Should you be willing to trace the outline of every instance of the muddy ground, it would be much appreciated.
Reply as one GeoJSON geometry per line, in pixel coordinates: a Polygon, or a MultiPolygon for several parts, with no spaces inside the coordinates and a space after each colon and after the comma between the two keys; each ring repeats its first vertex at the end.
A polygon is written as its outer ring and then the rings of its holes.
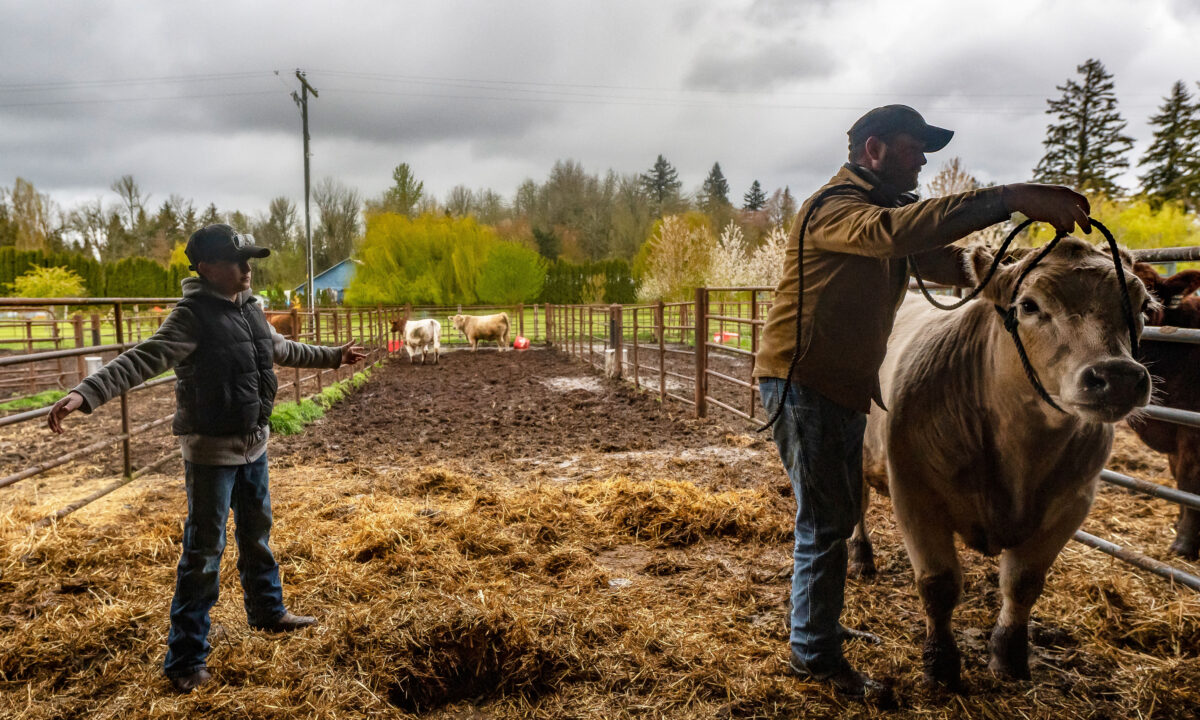
{"type": "MultiPolygon", "coordinates": [[[[986,641],[998,607],[995,561],[964,551],[965,598],[955,619],[969,693],[956,695],[928,689],[920,679],[923,614],[886,499],[875,499],[870,510],[880,576],[848,584],[845,622],[881,635],[882,645],[849,644],[851,662],[893,682],[901,701],[892,712],[848,703],[788,675],[784,605],[790,568],[791,491],[771,443],[731,415],[696,421],[689,406],[654,399],[552,350],[449,352],[436,367],[394,361],[302,435],[272,440],[273,538],[290,607],[320,616],[320,627],[285,639],[265,636],[246,627],[231,547],[222,566],[222,596],[214,612],[213,686],[187,697],[172,696],[160,674],[166,617],[185,504],[177,471],[150,475],[45,531],[30,533],[24,527],[79,490],[49,477],[37,493],[13,494],[0,519],[0,717],[117,717],[742,718],[827,717],[1195,717],[1200,695],[1200,604],[1194,594],[1128,568],[1090,549],[1070,544],[1052,570],[1032,624],[1033,682],[1001,683],[986,670],[986,641]]],[[[1166,559],[1173,508],[1105,488],[1084,528],[1166,559]]],[[[1166,463],[1121,432],[1115,465],[1126,472],[1164,482],[1166,463]]]]}

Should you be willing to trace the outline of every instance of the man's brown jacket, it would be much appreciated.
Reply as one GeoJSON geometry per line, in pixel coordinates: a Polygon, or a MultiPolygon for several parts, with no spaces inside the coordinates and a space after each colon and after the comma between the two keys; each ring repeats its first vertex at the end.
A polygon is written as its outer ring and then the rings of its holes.
{"type": "MultiPolygon", "coordinates": [[[[872,399],[882,406],[878,377],[895,315],[907,286],[910,259],[915,260],[923,277],[934,282],[967,285],[961,250],[948,244],[1009,217],[998,187],[926,200],[901,207],[883,207],[871,201],[872,182],[845,166],[820,191],[834,185],[849,185],[862,191],[830,196],[813,212],[805,236],[802,347],[792,382],[814,389],[840,405],[867,413],[872,399]]],[[[753,375],[757,377],[786,378],[795,345],[798,283],[797,256],[799,225],[819,192],[804,202],[792,227],[784,262],[784,272],[765,325],[753,375]]]]}

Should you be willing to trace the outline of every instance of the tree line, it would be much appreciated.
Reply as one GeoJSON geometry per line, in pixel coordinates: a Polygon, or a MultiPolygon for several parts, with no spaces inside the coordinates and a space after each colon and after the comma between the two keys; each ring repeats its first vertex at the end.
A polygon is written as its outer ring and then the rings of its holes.
{"type": "MultiPolygon", "coordinates": [[[[747,269],[774,255],[799,205],[788,186],[768,192],[756,178],[741,194],[731,188],[719,162],[713,162],[699,188],[687,193],[674,164],[661,154],[641,173],[589,172],[577,160],[557,160],[544,180],[526,179],[508,199],[494,190],[457,185],[440,198],[434,196],[406,162],[395,166],[390,187],[370,199],[331,177],[318,182],[313,189],[313,255],[317,272],[356,254],[379,253],[390,242],[392,259],[407,257],[431,272],[443,262],[458,263],[458,275],[418,276],[411,267],[396,270],[410,282],[428,288],[434,280],[455,283],[454,297],[479,299],[482,268],[503,269],[512,288],[489,287],[488,296],[511,296],[523,282],[526,295],[533,292],[527,278],[534,267],[544,274],[543,289],[527,299],[536,300],[547,287],[577,287],[577,298],[597,296],[597,287],[626,287],[629,274],[634,284],[654,288],[676,287],[680,279],[648,281],[656,268],[678,267],[684,278],[733,272],[695,265],[695,258],[720,258],[721,267],[747,269]],[[469,256],[432,249],[430,233],[451,244],[487,231],[486,249],[469,256]],[[399,246],[398,227],[413,235],[412,245],[425,248],[421,260],[399,246]],[[478,227],[450,226],[414,222],[421,218],[471,220],[478,227]],[[694,261],[665,260],[663,248],[673,248],[694,261]],[[607,261],[622,262],[625,269],[594,270],[607,261]],[[487,255],[501,245],[495,260],[488,266],[487,255]],[[704,249],[687,249],[687,242],[705,243],[704,249]]],[[[128,174],[111,182],[111,195],[64,210],[22,178],[0,191],[0,247],[47,253],[74,253],[109,266],[128,258],[143,258],[167,268],[186,261],[180,251],[190,233],[204,224],[223,221],[254,234],[258,242],[273,249],[272,256],[256,263],[256,287],[277,292],[302,284],[305,275],[304,224],[292,199],[278,195],[259,213],[220,209],[172,194],[157,202],[128,174]]],[[[1105,203],[1145,204],[1148,212],[1193,218],[1200,204],[1200,104],[1184,80],[1176,81],[1149,123],[1153,138],[1138,163],[1138,188],[1127,191],[1117,179],[1129,169],[1134,141],[1120,112],[1112,76],[1098,59],[1088,59],[1058,89],[1062,95],[1047,100],[1048,125],[1033,179],[1077,187],[1105,203]]],[[[958,189],[971,175],[956,164],[949,174],[934,181],[958,189]]],[[[380,297],[384,284],[374,281],[356,297],[380,297]]],[[[405,295],[393,282],[391,295],[405,295]]]]}

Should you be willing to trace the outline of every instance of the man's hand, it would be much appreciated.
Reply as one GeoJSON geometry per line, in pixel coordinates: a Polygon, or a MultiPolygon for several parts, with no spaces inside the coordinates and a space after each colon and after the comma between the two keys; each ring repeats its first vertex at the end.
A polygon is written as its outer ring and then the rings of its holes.
{"type": "Polygon", "coordinates": [[[1090,206],[1086,197],[1064,186],[1023,183],[1002,186],[1002,198],[1009,212],[1019,212],[1032,220],[1048,222],[1061,232],[1070,233],[1077,223],[1082,231],[1090,234],[1091,228],[1088,218],[1090,206]]]}
{"type": "Polygon", "coordinates": [[[72,391],[55,403],[48,416],[48,426],[55,433],[60,435],[63,431],[61,422],[67,415],[81,407],[84,401],[83,396],[77,392],[72,391]]]}
{"type": "Polygon", "coordinates": [[[366,358],[366,353],[363,347],[354,345],[354,339],[352,339],[344,345],[340,347],[342,365],[354,364],[366,358]]]}

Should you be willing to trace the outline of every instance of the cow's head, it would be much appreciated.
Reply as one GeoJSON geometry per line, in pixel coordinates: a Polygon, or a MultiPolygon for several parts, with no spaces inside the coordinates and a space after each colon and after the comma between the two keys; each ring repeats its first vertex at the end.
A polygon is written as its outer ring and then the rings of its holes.
{"type": "Polygon", "coordinates": [[[449,319],[455,328],[461,331],[463,329],[467,316],[460,314],[456,314],[449,319]]]}
{"type": "MultiPolygon", "coordinates": [[[[1013,303],[1019,334],[1031,363],[1046,391],[1064,411],[1090,422],[1116,422],[1150,400],[1151,384],[1148,371],[1131,356],[1129,331],[1115,269],[1109,252],[1079,239],[1067,236],[1025,278],[1014,301],[1013,292],[1020,277],[1037,256],[1035,252],[1014,253],[1009,262],[998,268],[984,295],[987,300],[1006,310],[1013,303]]],[[[1150,299],[1145,287],[1133,270],[1132,258],[1123,251],[1121,258],[1134,317],[1135,331],[1140,334],[1143,324],[1142,312],[1150,299]]],[[[991,249],[976,247],[968,250],[968,263],[976,283],[984,276],[994,257],[991,249]]],[[[1013,375],[1023,376],[1016,352],[1003,355],[1018,364],[1013,375]]]]}
{"type": "Polygon", "coordinates": [[[1171,324],[1181,326],[1194,326],[1196,319],[1184,323],[1181,318],[1172,317],[1181,304],[1200,288],[1200,270],[1185,270],[1169,277],[1162,276],[1149,263],[1136,263],[1133,270],[1144,284],[1150,293],[1160,304],[1148,307],[1146,313],[1146,323],[1153,325],[1171,324]]]}
{"type": "Polygon", "coordinates": [[[391,332],[396,333],[403,333],[407,322],[405,318],[401,318],[392,320],[391,327],[391,332]]]}

